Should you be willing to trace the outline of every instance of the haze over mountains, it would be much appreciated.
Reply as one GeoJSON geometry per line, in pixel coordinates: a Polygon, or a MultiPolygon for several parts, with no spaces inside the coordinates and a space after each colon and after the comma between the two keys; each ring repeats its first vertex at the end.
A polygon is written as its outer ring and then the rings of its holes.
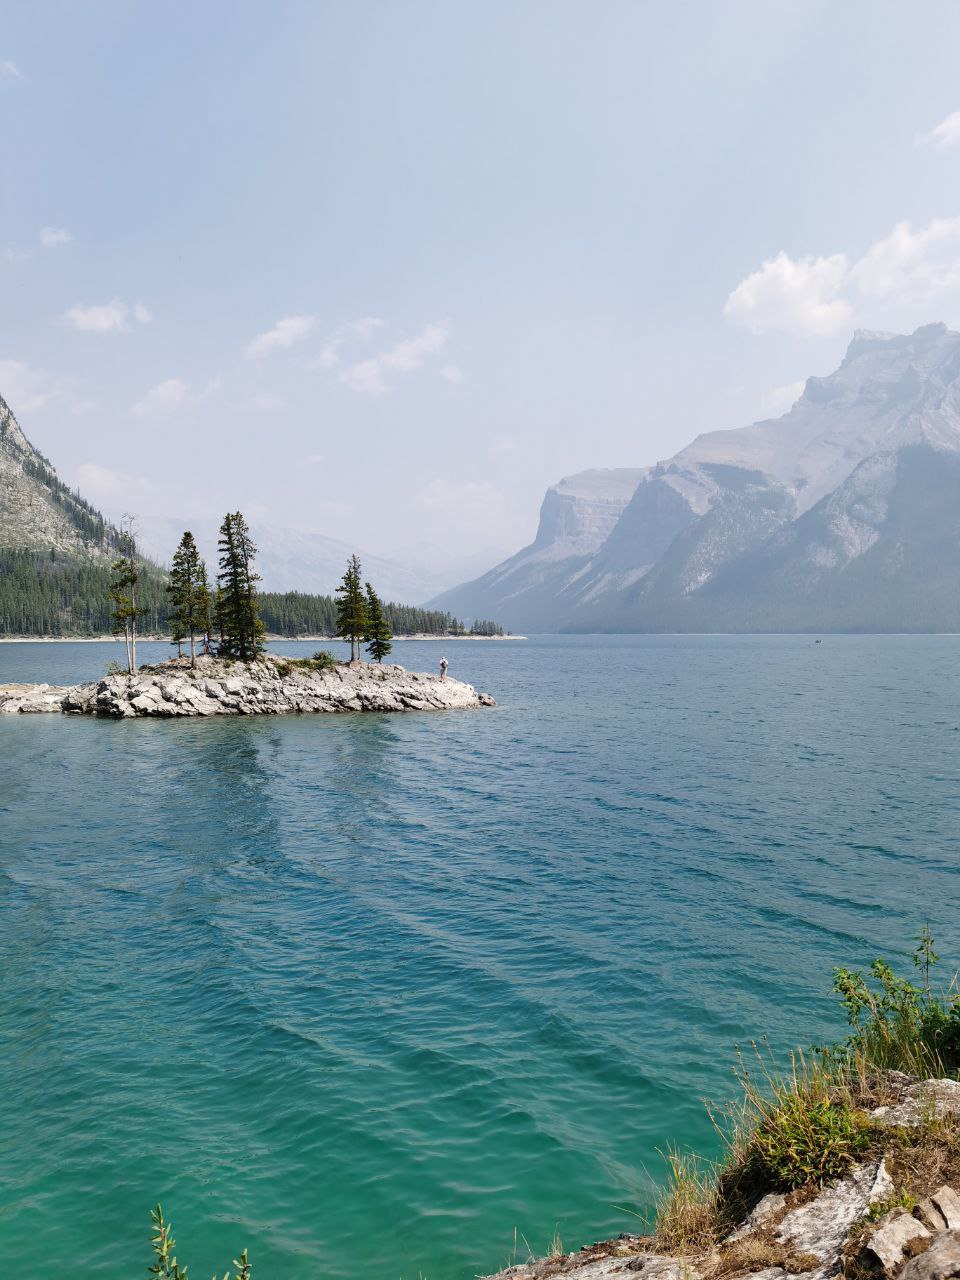
{"type": "Polygon", "coordinates": [[[857,331],[837,372],[808,380],[803,393],[788,414],[738,430],[704,433],[670,460],[642,470],[592,471],[569,477],[547,491],[536,541],[480,578],[437,596],[432,604],[465,615],[493,616],[514,630],[960,630],[960,334],[933,323],[908,336],[857,331]]]}
{"type": "MultiPolygon", "coordinates": [[[[502,552],[490,548],[471,556],[450,557],[438,552],[431,558],[429,550],[421,551],[416,559],[379,555],[334,537],[300,529],[279,527],[250,520],[257,549],[257,568],[265,589],[278,592],[297,591],[315,594],[331,594],[341,579],[347,559],[355,551],[360,555],[364,573],[386,600],[419,604],[429,597],[498,560],[502,552]]],[[[217,545],[220,517],[203,518],[146,516],[138,518],[137,525],[143,551],[161,564],[167,564],[185,528],[190,528],[208,565],[217,564],[217,545]]]]}
{"type": "MultiPolygon", "coordinates": [[[[60,479],[53,465],[30,444],[9,405],[0,397],[0,549],[39,551],[102,559],[114,554],[117,529],[60,479]]],[[[265,590],[331,594],[355,545],[319,534],[252,522],[258,549],[257,565],[265,590]]],[[[415,561],[360,552],[365,571],[385,599],[416,604],[471,572],[489,565],[503,553],[490,548],[471,556],[432,558],[427,547],[415,561]]],[[[220,515],[199,519],[173,516],[167,517],[138,516],[136,524],[141,552],[161,565],[167,564],[185,528],[192,528],[209,567],[216,566],[220,515]]]]}
{"type": "MultiPolygon", "coordinates": [[[[908,336],[857,331],[837,372],[809,380],[789,413],[742,429],[703,434],[669,460],[651,467],[588,471],[562,480],[546,492],[535,542],[477,579],[435,595],[442,575],[386,557],[366,556],[365,570],[388,598],[433,605],[465,618],[492,618],[514,630],[708,631],[719,630],[960,630],[960,334],[933,323],[908,336]]],[[[0,400],[0,547],[103,559],[112,553],[117,533],[81,496],[72,492],[27,441],[8,406],[0,400]]],[[[336,538],[254,526],[265,589],[331,591],[353,546],[336,538]]],[[[166,562],[184,526],[173,518],[141,522],[144,550],[166,562]]],[[[209,561],[214,562],[218,518],[191,522],[209,561]]]]}

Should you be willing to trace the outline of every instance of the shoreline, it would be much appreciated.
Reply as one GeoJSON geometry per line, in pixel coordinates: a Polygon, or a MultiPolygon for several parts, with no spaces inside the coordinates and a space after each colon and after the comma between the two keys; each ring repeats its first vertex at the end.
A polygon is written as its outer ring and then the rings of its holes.
{"type": "MultiPolygon", "coordinates": [[[[122,643],[122,639],[111,635],[93,636],[0,636],[0,643],[122,643]]],[[[459,636],[442,636],[424,633],[393,635],[393,641],[437,641],[456,642],[468,640],[477,641],[523,641],[529,638],[524,635],[482,636],[467,635],[459,636]]],[[[340,641],[340,637],[319,635],[289,636],[270,634],[265,637],[267,643],[332,643],[340,641]]],[[[137,637],[138,643],[172,643],[168,636],[142,635],[137,637]]]]}

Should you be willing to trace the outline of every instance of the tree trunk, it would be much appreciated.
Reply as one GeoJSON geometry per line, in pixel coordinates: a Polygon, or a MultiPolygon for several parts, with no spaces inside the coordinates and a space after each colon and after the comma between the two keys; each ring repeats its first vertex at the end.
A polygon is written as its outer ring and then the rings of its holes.
{"type": "Polygon", "coordinates": [[[192,625],[190,628],[190,650],[191,668],[195,668],[196,663],[195,646],[195,632],[192,625]]]}

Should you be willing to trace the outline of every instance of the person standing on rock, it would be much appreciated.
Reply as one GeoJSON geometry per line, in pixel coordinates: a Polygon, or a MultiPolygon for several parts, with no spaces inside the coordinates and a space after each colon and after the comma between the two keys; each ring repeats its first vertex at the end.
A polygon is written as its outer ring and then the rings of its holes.
{"type": "Polygon", "coordinates": [[[447,673],[448,663],[446,657],[442,656],[440,660],[440,676],[441,682],[445,682],[447,673]]]}

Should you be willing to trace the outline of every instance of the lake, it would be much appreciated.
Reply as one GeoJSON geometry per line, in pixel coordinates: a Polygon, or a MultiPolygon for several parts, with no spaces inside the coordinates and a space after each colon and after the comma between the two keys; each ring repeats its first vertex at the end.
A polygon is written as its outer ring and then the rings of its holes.
{"type": "MultiPolygon", "coordinates": [[[[462,713],[116,722],[51,716],[0,716],[0,1238],[5,1274],[24,1280],[146,1274],[150,1205],[161,1199],[192,1275],[219,1274],[246,1244],[260,1280],[337,1280],[362,1276],[464,1280],[546,1248],[557,1230],[569,1247],[637,1226],[664,1171],[659,1151],[671,1143],[718,1151],[701,1099],[731,1097],[736,1046],[766,1034],[776,1051],[843,1033],[843,1016],[830,992],[831,965],[909,956],[917,930],[928,921],[948,969],[960,963],[957,910],[960,881],[960,638],[939,636],[532,637],[528,642],[397,643],[394,657],[410,669],[434,669],[445,651],[453,674],[495,695],[497,709],[462,713]]],[[[95,678],[119,645],[0,644],[0,681],[95,678]]],[[[317,644],[280,644],[279,651],[309,654],[317,644]]],[[[169,646],[142,645],[143,660],[169,646]]]]}

